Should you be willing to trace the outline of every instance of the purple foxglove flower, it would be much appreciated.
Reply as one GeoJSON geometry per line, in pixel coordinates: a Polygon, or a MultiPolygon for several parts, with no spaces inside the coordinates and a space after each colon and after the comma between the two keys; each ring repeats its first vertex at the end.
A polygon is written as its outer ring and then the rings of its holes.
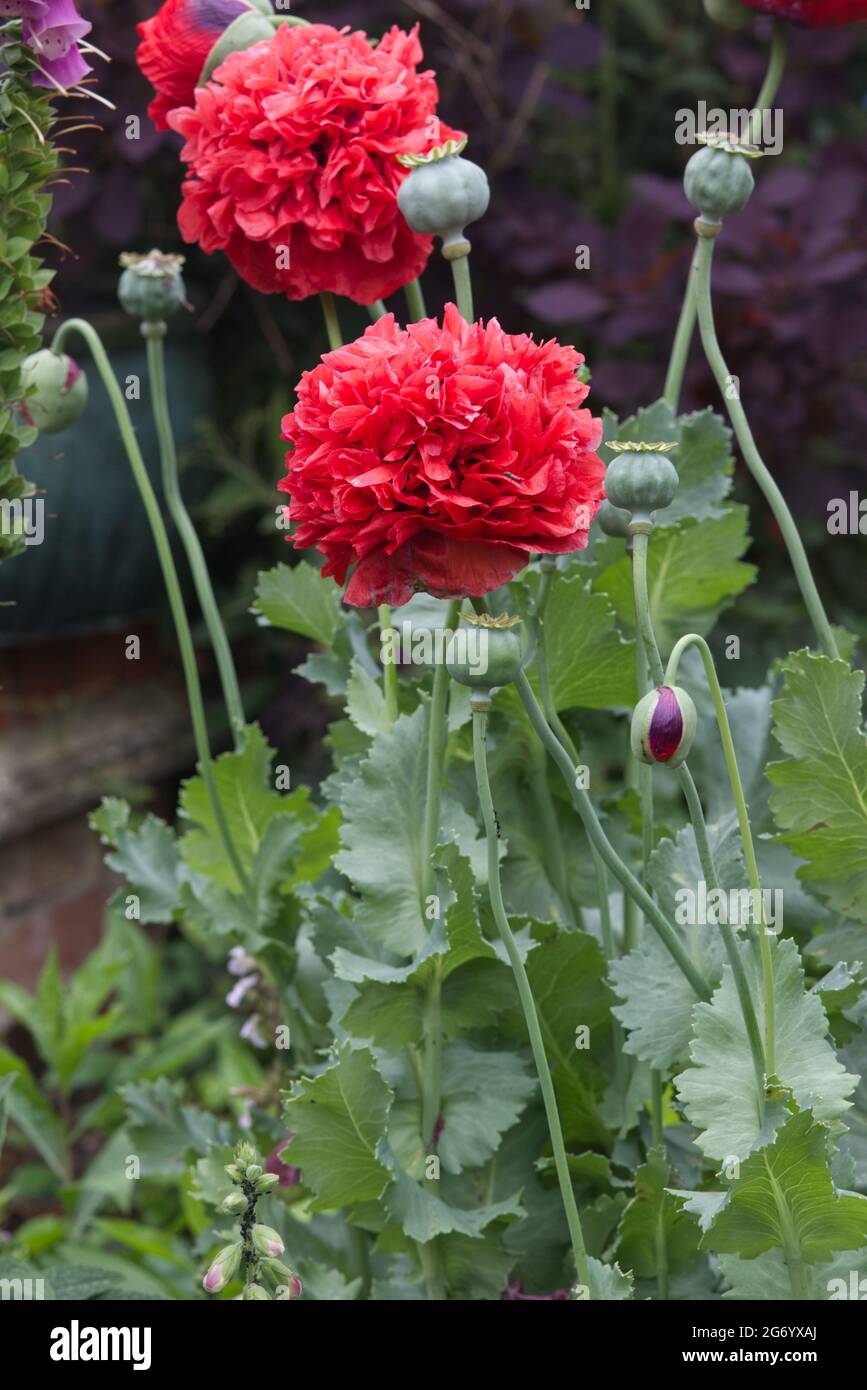
{"type": "Polygon", "coordinates": [[[42,70],[33,74],[34,85],[49,88],[70,88],[91,70],[79,51],[78,41],[91,31],[92,25],[78,14],[74,0],[0,0],[0,17],[20,17],[23,21],[23,38],[26,45],[35,55],[42,70]]]}
{"type": "Polygon", "coordinates": [[[253,972],[256,968],[256,961],[241,946],[235,946],[230,949],[227,967],[229,973],[236,976],[241,976],[253,972]]]}
{"type": "Polygon", "coordinates": [[[514,1280],[509,1283],[500,1300],[513,1301],[568,1301],[570,1297],[570,1289],[555,1290],[550,1293],[538,1295],[526,1294],[523,1290],[523,1283],[519,1280],[514,1280]]]}
{"type": "Polygon", "coordinates": [[[259,976],[255,973],[241,977],[226,996],[226,1002],[229,1007],[235,1009],[239,1008],[245,997],[255,986],[259,980],[259,976]]]}
{"type": "Polygon", "coordinates": [[[240,1036],[257,1048],[264,1049],[269,1045],[266,1040],[262,1035],[259,1026],[261,1021],[258,1014],[252,1014],[245,1022],[240,1031],[240,1036]]]}
{"type": "Polygon", "coordinates": [[[294,1132],[290,1132],[272,1151],[267,1157],[265,1165],[266,1172],[277,1175],[280,1187],[291,1187],[296,1185],[300,1182],[301,1174],[300,1168],[284,1163],[280,1156],[286,1145],[295,1137],[294,1132]]]}

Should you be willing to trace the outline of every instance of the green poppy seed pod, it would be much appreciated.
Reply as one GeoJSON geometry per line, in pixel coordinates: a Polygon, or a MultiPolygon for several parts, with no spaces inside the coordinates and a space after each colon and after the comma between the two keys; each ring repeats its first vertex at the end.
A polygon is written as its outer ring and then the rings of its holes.
{"type": "Polygon", "coordinates": [[[611,537],[628,539],[632,534],[629,529],[630,513],[626,510],[615,506],[606,499],[601,504],[597,513],[597,520],[603,533],[611,537]]]}
{"type": "Polygon", "coordinates": [[[400,187],[397,197],[398,205],[409,226],[419,234],[439,236],[442,240],[442,253],[446,259],[456,259],[468,253],[470,246],[464,234],[466,226],[484,216],[490,201],[490,189],[484,169],[459,155],[466,144],[464,140],[447,142],[425,156],[406,155],[398,157],[411,171],[400,187]]]}
{"type": "Polygon", "coordinates": [[[671,460],[660,452],[625,452],[617,455],[608,466],[605,477],[605,488],[608,501],[615,507],[630,513],[633,530],[636,523],[644,530],[652,524],[652,514],[657,510],[667,507],[672,501],[678,486],[678,474],[671,460]]]}
{"type": "Polygon", "coordinates": [[[120,264],[124,268],[118,284],[118,296],[121,304],[127,313],[145,323],[158,323],[167,320],[181,307],[187,305],[185,287],[181,271],[185,258],[179,255],[166,254],[154,249],[144,255],[126,252],[121,255],[120,264]]]}
{"type": "Polygon", "coordinates": [[[285,1248],[279,1233],[272,1228],[264,1225],[257,1224],[254,1228],[252,1236],[253,1244],[258,1253],[268,1258],[275,1259],[283,1253],[285,1248]]]}
{"type": "Polygon", "coordinates": [[[744,27],[752,21],[753,15],[741,0],[703,0],[704,9],[710,19],[727,29],[739,29],[744,27]]]}
{"type": "Polygon", "coordinates": [[[749,160],[743,154],[708,145],[695,152],[688,161],[684,173],[684,190],[687,198],[708,221],[718,222],[728,215],[738,212],[746,205],[754,186],[754,179],[749,160]]]}
{"type": "Polygon", "coordinates": [[[272,1301],[271,1297],[263,1287],[255,1283],[252,1283],[245,1286],[242,1296],[243,1301],[272,1301]]]}
{"type": "Polygon", "coordinates": [[[446,653],[446,667],[450,676],[459,683],[477,690],[488,690],[501,687],[513,682],[522,669],[524,658],[521,640],[515,629],[516,620],[494,620],[487,622],[482,620],[471,625],[471,630],[460,629],[454,634],[452,643],[446,653]]]}
{"type": "Polygon", "coordinates": [[[271,39],[275,32],[274,22],[258,6],[249,12],[237,16],[225,29],[208,54],[196,86],[201,87],[205,85],[216,70],[232,53],[244,50],[264,40],[271,39]]]}
{"type": "Polygon", "coordinates": [[[203,1287],[207,1293],[217,1293],[221,1291],[234,1279],[240,1270],[242,1251],[242,1246],[239,1242],[234,1244],[224,1247],[214,1259],[203,1279],[203,1287]]]}
{"type": "Polygon", "coordinates": [[[83,414],[88,402],[88,386],[85,374],[71,357],[53,352],[49,349],[42,349],[25,358],[22,364],[22,378],[23,394],[21,405],[25,418],[40,431],[49,434],[57,433],[72,426],[83,414]]]}
{"type": "Polygon", "coordinates": [[[677,767],[687,758],[694,739],[697,723],[696,708],[689,694],[680,687],[663,685],[651,691],[639,701],[633,712],[630,735],[632,752],[639,761],[646,764],[663,763],[670,767],[677,767]]]}

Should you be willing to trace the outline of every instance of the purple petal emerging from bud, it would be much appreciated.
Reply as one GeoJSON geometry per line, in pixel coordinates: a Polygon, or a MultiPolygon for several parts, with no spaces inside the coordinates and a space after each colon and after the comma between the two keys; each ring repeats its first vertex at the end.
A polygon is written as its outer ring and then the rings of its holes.
{"type": "Polygon", "coordinates": [[[666,762],[676,753],[682,740],[684,724],[679,702],[671,687],[661,686],[658,690],[658,700],[650,722],[648,734],[648,744],[654,760],[658,762],[666,762]]]}

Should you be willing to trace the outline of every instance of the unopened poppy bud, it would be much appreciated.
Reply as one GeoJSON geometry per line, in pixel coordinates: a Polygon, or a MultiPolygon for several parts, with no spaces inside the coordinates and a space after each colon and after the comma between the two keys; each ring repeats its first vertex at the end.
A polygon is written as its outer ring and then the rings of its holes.
{"type": "Polygon", "coordinates": [[[703,0],[703,5],[708,17],[726,29],[736,29],[743,28],[752,21],[753,16],[741,0],[703,0]]]}
{"type": "Polygon", "coordinates": [[[255,10],[237,16],[224,30],[211,49],[201,72],[197,86],[201,87],[205,85],[216,70],[231,54],[248,48],[260,42],[273,38],[275,30],[274,25],[265,15],[256,0],[251,0],[256,6],[255,10]]]}
{"type": "Polygon", "coordinates": [[[267,1257],[275,1258],[282,1254],[285,1248],[282,1240],[278,1233],[272,1228],[264,1225],[257,1224],[254,1228],[252,1236],[253,1244],[258,1253],[267,1257]]]}
{"type": "Polygon", "coordinates": [[[262,1286],[255,1283],[251,1283],[244,1288],[242,1297],[244,1301],[272,1301],[271,1297],[268,1293],[262,1286]]]}
{"type": "Polygon", "coordinates": [[[627,510],[615,506],[606,499],[600,505],[596,518],[603,533],[611,537],[628,539],[632,536],[629,528],[630,514],[627,510]]]}
{"type": "Polygon", "coordinates": [[[256,1150],[253,1145],[245,1141],[236,1147],[235,1160],[244,1174],[249,1165],[257,1162],[257,1155],[256,1150]]]}
{"type": "Polygon", "coordinates": [[[277,1174],[271,1173],[265,1173],[255,1181],[256,1194],[263,1195],[268,1193],[278,1186],[280,1180],[277,1174]]]}
{"type": "Polygon", "coordinates": [[[645,764],[664,763],[670,767],[678,767],[688,756],[696,731],[697,717],[695,705],[687,692],[680,687],[663,685],[651,691],[640,700],[634,709],[631,726],[631,745],[634,756],[645,764]]]}
{"type": "Polygon", "coordinates": [[[242,1247],[240,1243],[235,1243],[222,1249],[211,1264],[203,1280],[203,1287],[207,1293],[218,1293],[235,1278],[239,1271],[241,1263],[242,1247]]]}
{"type": "Polygon", "coordinates": [[[264,1171],[263,1167],[257,1163],[251,1163],[247,1165],[245,1174],[246,1178],[249,1182],[254,1183],[263,1175],[264,1171]]]}
{"type": "Polygon", "coordinates": [[[224,1166],[224,1170],[233,1183],[240,1183],[243,1179],[243,1172],[236,1162],[224,1166]]]}
{"type": "Polygon", "coordinates": [[[234,1192],[227,1195],[223,1200],[221,1204],[221,1210],[225,1213],[230,1214],[239,1214],[245,1210],[247,1205],[247,1199],[241,1192],[234,1192]]]}
{"type": "Polygon", "coordinates": [[[124,268],[118,284],[118,296],[122,306],[128,314],[146,323],[157,323],[168,319],[181,307],[187,304],[185,287],[181,271],[185,259],[182,255],[166,254],[154,249],[143,255],[126,252],[121,255],[120,264],[124,268]]]}
{"type": "Polygon", "coordinates": [[[467,254],[471,247],[464,234],[465,227],[480,218],[486,212],[490,199],[490,189],[484,169],[460,156],[467,142],[465,137],[459,140],[451,140],[424,155],[398,155],[398,161],[412,170],[398,190],[398,205],[409,226],[422,235],[438,235],[442,240],[442,253],[447,260],[456,259],[467,254]]]}
{"type": "Polygon", "coordinates": [[[86,376],[73,359],[65,354],[57,354],[47,348],[27,356],[22,364],[22,380],[24,395],[21,404],[24,417],[41,432],[52,434],[68,428],[80,418],[86,407],[88,399],[88,389],[86,376]]]}

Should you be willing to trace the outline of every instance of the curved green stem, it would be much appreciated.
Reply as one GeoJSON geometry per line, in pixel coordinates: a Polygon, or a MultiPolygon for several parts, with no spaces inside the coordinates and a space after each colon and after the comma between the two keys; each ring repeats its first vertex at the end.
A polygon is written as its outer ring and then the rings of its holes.
{"type": "Polygon", "coordinates": [[[834,659],[840,657],[837,645],[814,580],[800,534],[783,495],[757,449],[738,390],[732,391],[732,379],[717,339],[711,297],[711,273],[714,238],[699,236],[693,265],[700,331],[704,351],[724,401],[743,455],[752,475],[763,494],[783,535],[801,592],[819,641],[826,654],[834,659]]]}
{"type": "Polygon", "coordinates": [[[772,962],[769,935],[764,917],[761,882],[746,803],[725,703],[712,655],[705,639],[697,634],[686,634],[676,644],[672,651],[665,673],[665,684],[675,684],[680,658],[689,645],[694,645],[700,653],[713,702],[743,844],[749,882],[754,893],[759,915],[759,932],[764,986],[765,1028],[764,1063],[768,1075],[773,1074],[775,1059],[775,1005],[772,962]]]}
{"type": "MultiPolygon", "coordinates": [[[[386,711],[389,724],[393,724],[398,716],[398,681],[397,668],[394,662],[387,662],[383,668],[383,682],[386,711]]],[[[381,634],[392,626],[391,610],[389,605],[379,605],[378,610],[378,623],[381,634]]]]}
{"type": "Polygon", "coordinates": [[[774,18],[773,29],[769,55],[769,63],[763,83],[750,116],[749,140],[754,143],[761,132],[763,112],[770,107],[775,98],[784,74],[787,49],[787,24],[778,18],[774,18]]]}
{"type": "Polygon", "coordinates": [[[320,298],[329,346],[332,351],[344,346],[334,296],[331,292],[321,292],[320,298]]]}
{"type": "MultiPolygon", "coordinates": [[[[697,309],[693,277],[690,272],[687,277],[682,304],[666,376],[663,395],[673,412],[677,413],[685,370],[693,338],[697,309]]],[[[785,23],[775,18],[768,66],[762,86],[750,115],[748,137],[753,142],[761,131],[762,115],[775,99],[785,68],[787,34],[785,23]]]]}
{"type": "Polygon", "coordinates": [[[143,325],[151,331],[145,332],[152,397],[152,409],[157,432],[161,460],[163,488],[169,510],[184,546],[199,601],[216,659],[230,727],[232,731],[236,750],[242,747],[245,720],[240,691],[231,651],[217,605],[204,555],[194,526],[184,503],[179,484],[177,459],[167,395],[163,344],[165,325],[143,325]]]}
{"type": "Polygon", "coordinates": [[[387,309],[385,303],[380,299],[367,306],[368,313],[372,321],[375,322],[387,313],[387,309]]]}
{"type": "Polygon", "coordinates": [[[663,398],[677,415],[686,366],[688,360],[694,332],[697,311],[692,276],[688,275],[665,380],[663,398]]]}
{"type": "MultiPolygon", "coordinates": [[[[535,615],[541,629],[538,635],[536,658],[540,691],[545,718],[571,759],[573,766],[578,764],[578,752],[568,732],[560,719],[555,706],[549,675],[544,640],[544,614],[555,571],[544,569],[541,575],[535,606],[535,615]]],[[[609,963],[618,957],[611,917],[607,868],[595,846],[590,842],[591,856],[593,860],[599,903],[602,944],[606,959],[609,963]]],[[[619,1095],[624,1095],[626,1084],[627,1057],[623,1049],[624,1033],[618,1019],[612,1019],[612,1036],[614,1052],[615,1078],[619,1095]]]]}
{"type": "Polygon", "coordinates": [[[72,318],[58,328],[51,346],[53,352],[60,354],[69,335],[78,332],[88,345],[109,398],[127,455],[149,522],[157,551],[179,644],[198,760],[203,781],[223,846],[241,887],[248,899],[252,901],[252,887],[233,843],[218,792],[211,757],[201,689],[196,664],[195,652],[177,573],[165,525],[136,437],[125,400],[99,336],[88,322],[72,318]]]}
{"type": "Polygon", "coordinates": [[[524,672],[520,672],[514,682],[535,731],[548,750],[563,775],[589,838],[603,861],[641,909],[699,998],[707,1001],[712,993],[702,973],[689,957],[677,935],[659,908],[617,853],[604,832],[586,790],[576,784],[576,769],[568,754],[549,726],[537,702],[524,672]]]}
{"type": "MultiPolygon", "coordinates": [[[[666,1301],[669,1296],[668,1250],[664,1210],[660,1209],[657,1214],[654,1238],[657,1291],[658,1301],[666,1301]]],[[[663,1159],[667,1164],[663,1120],[663,1077],[659,1070],[651,1068],[651,1123],[652,1147],[661,1153],[663,1159]]]]}
{"type": "Polygon", "coordinates": [[[468,254],[450,261],[453,276],[457,307],[465,320],[469,323],[474,322],[474,311],[471,275],[468,254]]]}
{"type": "Polygon", "coordinates": [[[545,751],[534,741],[530,750],[529,783],[540,819],[543,839],[546,852],[545,857],[549,876],[557,898],[561,920],[569,927],[573,913],[569,892],[565,857],[560,827],[548,782],[545,751]]]}
{"type": "Polygon", "coordinates": [[[485,744],[486,710],[473,708],[473,742],[475,771],[488,851],[488,885],[492,911],[513,970],[540,1084],[557,1175],[569,1230],[578,1279],[589,1291],[591,1285],[589,1264],[579,1215],[573,1189],[554,1088],[530,983],[506,914],[501,891],[497,828],[488,774],[485,744]]]}
{"type": "MultiPolygon", "coordinates": [[[[445,664],[440,662],[435,669],[428,721],[428,732],[425,811],[423,829],[421,876],[421,909],[424,913],[426,900],[433,892],[435,882],[433,858],[439,832],[441,799],[446,745],[445,719],[449,677],[445,664]]],[[[440,957],[436,957],[424,1007],[424,1062],[422,1108],[422,1137],[425,1144],[431,1143],[440,1111],[441,1097],[442,1035],[440,957]]],[[[445,627],[452,632],[458,621],[459,602],[450,602],[445,627]]]]}
{"type": "MultiPolygon", "coordinates": [[[[764,1097],[765,1064],[760,1032],[748,980],[731,925],[723,922],[720,929],[738,995],[750,1046],[761,1105],[764,1097]]],[[[648,654],[654,683],[659,686],[667,681],[655,636],[650,611],[647,582],[647,559],[649,539],[648,534],[640,532],[634,536],[633,557],[633,581],[637,631],[643,635],[645,648],[648,654]]],[[[694,831],[699,858],[707,885],[710,890],[719,890],[719,884],[699,794],[688,766],[685,762],[677,770],[678,779],[685,799],[694,831]]]]}
{"type": "Polygon", "coordinates": [[[404,285],[404,292],[411,321],[418,321],[427,317],[427,313],[420,279],[416,278],[404,285]]]}

